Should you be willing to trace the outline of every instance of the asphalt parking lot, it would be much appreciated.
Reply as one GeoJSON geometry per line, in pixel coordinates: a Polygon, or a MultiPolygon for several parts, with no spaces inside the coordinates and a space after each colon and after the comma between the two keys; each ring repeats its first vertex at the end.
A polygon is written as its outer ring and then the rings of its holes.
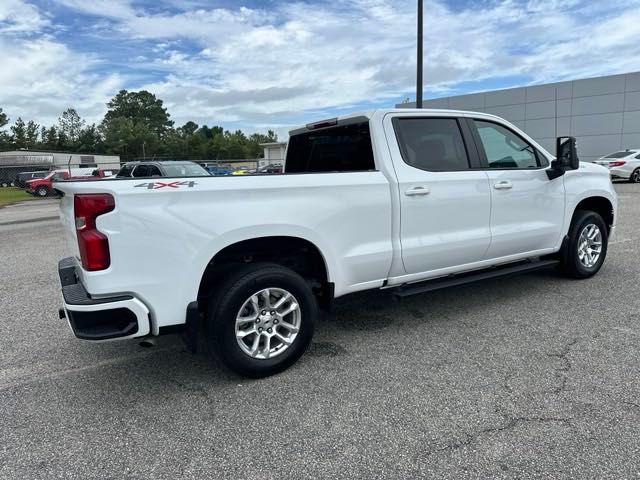
{"type": "Polygon", "coordinates": [[[145,349],[134,343],[87,344],[73,338],[64,321],[56,317],[60,300],[56,261],[66,253],[58,220],[0,226],[0,273],[2,280],[0,303],[0,478],[156,479],[197,478],[279,479],[322,478],[638,478],[640,469],[640,185],[615,184],[620,197],[618,230],[601,273],[587,281],[568,281],[551,270],[425,294],[394,303],[388,294],[377,292],[354,295],[338,301],[333,315],[322,319],[312,348],[295,367],[280,375],[255,382],[226,373],[204,354],[189,355],[178,337],[161,337],[154,348],[145,349]]]}

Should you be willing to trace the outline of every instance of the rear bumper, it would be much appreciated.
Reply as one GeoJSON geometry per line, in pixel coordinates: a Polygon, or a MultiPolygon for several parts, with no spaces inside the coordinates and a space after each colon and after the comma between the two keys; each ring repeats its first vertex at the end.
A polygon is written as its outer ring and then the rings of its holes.
{"type": "Polygon", "coordinates": [[[632,171],[627,171],[624,169],[616,168],[614,167],[609,170],[610,175],[612,178],[625,179],[629,179],[631,175],[632,171]]]}
{"type": "Polygon", "coordinates": [[[77,275],[78,261],[73,257],[68,257],[61,260],[58,265],[58,271],[62,288],[64,310],[70,327],[77,338],[93,341],[134,338],[148,335],[150,331],[149,310],[140,300],[131,295],[119,295],[96,298],[91,296],[87,291],[77,275]]]}

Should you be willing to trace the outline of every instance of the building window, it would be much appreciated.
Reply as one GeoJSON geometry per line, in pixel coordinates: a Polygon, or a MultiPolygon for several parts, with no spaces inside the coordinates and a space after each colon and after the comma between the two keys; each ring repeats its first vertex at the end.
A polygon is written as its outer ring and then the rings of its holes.
{"type": "Polygon", "coordinates": [[[81,155],[80,158],[80,163],[79,168],[95,168],[97,167],[97,163],[96,163],[93,155],[81,155]]]}

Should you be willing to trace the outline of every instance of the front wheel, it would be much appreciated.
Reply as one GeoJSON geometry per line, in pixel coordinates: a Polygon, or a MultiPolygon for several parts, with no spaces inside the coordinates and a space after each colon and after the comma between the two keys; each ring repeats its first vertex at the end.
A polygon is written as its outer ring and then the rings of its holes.
{"type": "Polygon", "coordinates": [[[36,191],[37,196],[42,197],[43,197],[47,196],[49,192],[47,188],[43,186],[42,187],[38,187],[36,191]]]}
{"type": "Polygon", "coordinates": [[[632,173],[629,180],[633,183],[640,183],[640,168],[636,168],[632,173]]]}
{"type": "Polygon", "coordinates": [[[606,224],[599,214],[592,211],[578,210],[574,215],[569,232],[568,241],[561,255],[561,268],[564,274],[571,277],[581,279],[591,277],[599,271],[606,257],[608,242],[608,232],[606,224]]]}
{"type": "Polygon", "coordinates": [[[311,342],[317,316],[317,305],[315,297],[306,281],[293,271],[280,265],[263,263],[246,265],[239,268],[217,289],[217,293],[212,296],[206,322],[207,340],[213,352],[226,367],[243,376],[254,378],[265,377],[283,371],[297,361],[311,342]]]}

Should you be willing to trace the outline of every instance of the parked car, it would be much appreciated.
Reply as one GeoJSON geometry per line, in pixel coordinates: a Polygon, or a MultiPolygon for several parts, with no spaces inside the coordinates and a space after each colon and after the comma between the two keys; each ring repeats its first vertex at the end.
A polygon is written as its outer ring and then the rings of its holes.
{"type": "Polygon", "coordinates": [[[74,180],[99,179],[111,176],[111,172],[106,172],[100,169],[72,169],[71,172],[68,170],[59,170],[53,171],[43,178],[36,178],[26,181],[26,191],[31,194],[40,197],[45,197],[54,194],[54,182],[73,179],[74,180]]]}
{"type": "Polygon", "coordinates": [[[129,162],[123,165],[116,175],[117,178],[132,178],[159,177],[185,177],[210,176],[210,173],[203,167],[195,162],[187,161],[151,161],[149,162],[129,162]]]}
{"type": "Polygon", "coordinates": [[[258,173],[265,174],[278,174],[283,173],[283,168],[282,164],[272,164],[264,166],[258,169],[258,173]]]}
{"type": "Polygon", "coordinates": [[[14,181],[14,185],[17,187],[24,188],[26,187],[26,181],[32,179],[43,178],[49,174],[49,171],[33,171],[31,172],[24,172],[18,173],[14,181]]]}
{"type": "Polygon", "coordinates": [[[640,183],[640,149],[629,149],[612,153],[593,162],[609,169],[610,174],[612,178],[624,179],[636,183],[640,183]]]}
{"type": "Polygon", "coordinates": [[[136,181],[62,182],[58,188],[65,192],[60,205],[64,228],[73,256],[59,261],[64,306],[63,313],[76,337],[94,341],[151,337],[183,329],[191,349],[195,349],[200,331],[223,364],[243,376],[261,377],[279,372],[293,364],[311,343],[319,307],[328,309],[335,298],[367,289],[384,289],[399,297],[480,280],[554,266],[571,278],[588,278],[600,271],[616,224],[617,198],[607,171],[598,165],[578,162],[574,137],[558,138],[556,158],[516,126],[491,114],[446,110],[386,109],[321,121],[291,131],[286,158],[286,175],[161,179],[150,189],[136,181]]]}
{"type": "Polygon", "coordinates": [[[231,175],[233,171],[231,168],[227,167],[220,166],[214,165],[210,165],[205,167],[205,168],[210,174],[214,176],[218,176],[231,175]]]}

